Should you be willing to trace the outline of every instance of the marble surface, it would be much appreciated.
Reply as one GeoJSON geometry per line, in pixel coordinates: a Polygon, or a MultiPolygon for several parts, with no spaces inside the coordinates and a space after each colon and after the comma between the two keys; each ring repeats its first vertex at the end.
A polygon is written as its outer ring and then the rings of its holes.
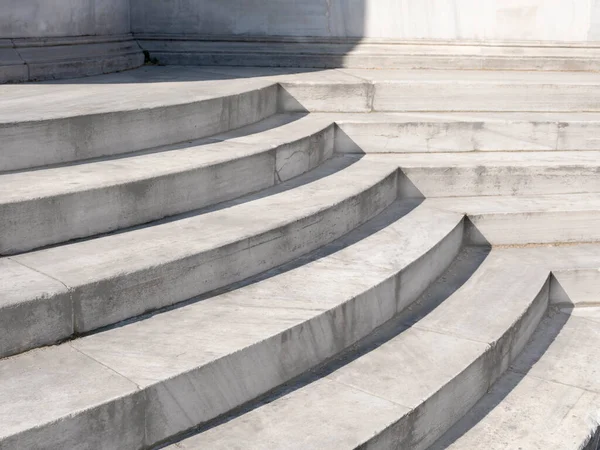
{"type": "Polygon", "coordinates": [[[132,0],[132,31],[143,33],[282,36],[353,37],[405,39],[420,39],[514,41],[530,40],[557,41],[592,41],[600,37],[600,0],[357,0],[282,0],[266,2],[262,0],[224,0],[217,2],[206,0],[181,0],[148,2],[143,0],[132,0]]]}

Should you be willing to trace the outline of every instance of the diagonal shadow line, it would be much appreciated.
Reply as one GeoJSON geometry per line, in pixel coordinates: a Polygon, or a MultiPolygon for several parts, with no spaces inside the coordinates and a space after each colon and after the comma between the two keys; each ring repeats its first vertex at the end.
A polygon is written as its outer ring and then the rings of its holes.
{"type": "MultiPolygon", "coordinates": [[[[159,219],[111,231],[48,245],[37,248],[33,251],[38,251],[86,241],[92,241],[99,238],[126,233],[133,231],[161,225],[214,212],[275,195],[316,182],[346,169],[359,161],[363,157],[359,155],[334,155],[333,157],[325,161],[315,168],[305,173],[257,192],[248,193],[239,197],[212,205],[159,219]]],[[[15,256],[21,253],[16,253],[9,256],[15,256]]]]}
{"type": "Polygon", "coordinates": [[[393,339],[409,328],[420,318],[428,314],[459,289],[463,284],[467,282],[490,253],[490,246],[470,246],[468,240],[459,255],[441,276],[438,280],[443,279],[443,289],[439,286],[438,281],[434,282],[426,292],[404,311],[376,329],[363,339],[309,371],[257,398],[214,419],[179,435],[154,448],[159,449],[221,425],[261,407],[308,385],[330,374],[393,339]]]}
{"type": "MultiPolygon", "coordinates": [[[[560,332],[571,316],[571,314],[562,312],[554,315],[548,315],[552,312],[549,306],[545,316],[540,323],[521,352],[513,361],[511,365],[513,367],[518,360],[525,361],[522,356],[527,349],[526,364],[519,364],[520,369],[518,372],[510,368],[497,379],[492,387],[493,390],[484,395],[470,410],[430,447],[430,450],[442,450],[448,448],[465,434],[472,429],[495,409],[522,381],[535,365],[543,356],[558,336],[560,332]],[[509,373],[516,376],[509,377],[509,373]]],[[[595,436],[584,450],[599,450],[600,438],[600,425],[595,436]]],[[[564,290],[557,279],[551,273],[550,278],[550,292],[558,290],[564,290]]]]}
{"type": "Polygon", "coordinates": [[[104,327],[76,336],[81,337],[98,333],[108,330],[121,327],[144,320],[156,315],[185,307],[222,294],[240,289],[246,286],[260,282],[329,256],[361,241],[383,229],[406,215],[421,204],[424,199],[399,199],[394,202],[383,211],[376,216],[345,235],[333,241],[318,249],[301,256],[293,260],[254,276],[178,303],[162,308],[104,327]]]}

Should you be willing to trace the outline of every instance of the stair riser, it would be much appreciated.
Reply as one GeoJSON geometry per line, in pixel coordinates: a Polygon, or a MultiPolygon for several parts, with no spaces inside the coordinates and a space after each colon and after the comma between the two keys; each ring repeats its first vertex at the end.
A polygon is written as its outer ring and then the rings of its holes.
{"type": "Polygon", "coordinates": [[[145,109],[85,115],[52,120],[11,123],[0,125],[0,141],[2,145],[0,156],[0,171],[14,170],[75,161],[136,151],[204,137],[241,127],[262,120],[276,112],[278,87],[273,85],[238,94],[189,103],[145,109]]]}
{"type": "Polygon", "coordinates": [[[158,384],[148,386],[141,391],[65,418],[43,427],[43,436],[32,432],[23,433],[24,442],[81,442],[81,433],[86,433],[85,442],[96,442],[103,436],[117,434],[122,442],[119,448],[139,448],[139,424],[143,417],[146,433],[145,446],[152,445],[213,418],[247,402],[311,369],[367,335],[417,298],[427,286],[440,276],[459,252],[463,242],[463,223],[461,220],[441,241],[420,258],[375,286],[327,311],[260,342],[200,368],[158,384]],[[111,411],[113,416],[132,423],[127,435],[120,434],[122,422],[114,420],[103,422],[103,427],[98,427],[97,415],[102,411],[111,411]],[[137,398],[134,410],[132,398],[137,398]],[[54,430],[59,430],[60,436],[54,435],[54,430]]]}
{"type": "Polygon", "coordinates": [[[0,357],[9,356],[58,341],[74,333],[71,293],[62,283],[28,268],[7,258],[2,258],[0,262],[0,272],[12,281],[12,286],[5,287],[3,291],[3,304],[0,308],[0,357]],[[20,301],[25,298],[30,298],[30,302],[20,301]]]}
{"type": "Polygon", "coordinates": [[[515,166],[506,166],[440,167],[402,167],[402,170],[419,191],[426,197],[492,196],[539,195],[600,192],[600,180],[597,167],[591,165],[585,166],[533,166],[529,167],[515,166]]]}
{"type": "MultiPolygon", "coordinates": [[[[43,345],[48,345],[69,337],[73,332],[80,333],[89,331],[139,315],[145,312],[177,303],[257,274],[318,248],[345,234],[375,216],[392,203],[397,197],[397,172],[390,169],[390,174],[368,189],[358,194],[315,214],[309,215],[297,221],[213,250],[169,262],[161,262],[142,271],[127,273],[95,283],[78,285],[69,281],[70,290],[63,286],[43,289],[43,293],[2,310],[0,314],[7,326],[4,330],[0,358],[43,345]],[[40,313],[48,315],[42,321],[31,321],[15,320],[19,317],[39,317],[40,313]]],[[[21,271],[33,272],[20,265],[21,271]]],[[[51,279],[45,279],[44,284],[51,283],[51,279]]]]}
{"type": "Polygon", "coordinates": [[[379,213],[393,202],[397,195],[397,171],[393,173],[370,188],[327,209],[289,224],[217,249],[168,263],[164,263],[140,272],[126,274],[118,278],[105,280],[94,285],[77,286],[74,290],[75,330],[81,332],[88,331],[138,315],[151,310],[171,305],[244,279],[279,265],[322,246],[342,236],[379,213]]]}
{"type": "Polygon", "coordinates": [[[600,308],[600,298],[598,294],[600,291],[600,271],[596,266],[595,268],[559,271],[553,272],[554,279],[552,281],[550,299],[551,303],[563,307],[569,307],[572,305],[583,308],[587,306],[600,308]]]}
{"type": "Polygon", "coordinates": [[[488,82],[458,82],[432,81],[419,83],[418,81],[362,81],[357,77],[357,82],[325,82],[316,84],[281,82],[280,110],[291,112],[311,111],[315,112],[425,112],[600,112],[600,106],[595,99],[600,95],[600,85],[521,83],[517,81],[510,83],[488,82]]]}
{"type": "Polygon", "coordinates": [[[82,414],[76,415],[68,420],[62,420],[12,436],[0,440],[0,448],[5,449],[97,449],[101,450],[124,449],[144,449],[144,412],[147,405],[147,400],[144,391],[117,399],[110,403],[99,406],[82,414]]]}
{"type": "Polygon", "coordinates": [[[499,112],[503,111],[558,112],[600,111],[600,105],[596,100],[600,92],[600,85],[538,84],[503,83],[441,82],[407,82],[401,83],[384,81],[375,83],[375,91],[373,99],[373,111],[466,111],[499,112]]]}
{"type": "Polygon", "coordinates": [[[373,85],[357,78],[355,82],[323,83],[297,83],[281,82],[279,89],[279,112],[372,112],[373,85]]]}
{"type": "Polygon", "coordinates": [[[366,336],[413,302],[435,279],[441,275],[459,252],[462,244],[463,226],[462,222],[439,243],[419,259],[391,278],[368,291],[329,311],[266,341],[216,362],[212,365],[190,373],[149,389],[150,408],[151,414],[147,417],[148,441],[154,443],[218,416],[257,397],[307,371],[366,336]],[[164,416],[180,419],[169,423],[170,427],[164,427],[164,416]],[[203,390],[196,387],[209,385],[215,387],[210,390],[203,390]],[[200,409],[195,405],[211,405],[212,409],[200,409]],[[234,376],[239,373],[252,374],[243,378],[234,376]],[[216,386],[214,380],[222,380],[216,386]]]}
{"type": "Polygon", "coordinates": [[[524,347],[547,311],[549,291],[549,280],[540,279],[541,289],[523,315],[481,356],[431,397],[427,399],[407,415],[364,444],[361,448],[374,449],[408,448],[416,450],[425,450],[432,444],[455,423],[466,414],[508,368],[510,364],[524,347]]]}
{"type": "Polygon", "coordinates": [[[508,214],[493,214],[469,215],[469,218],[481,234],[484,239],[476,242],[480,244],[503,245],[552,244],[594,242],[600,241],[600,211],[567,211],[563,212],[537,212],[508,214]]]}
{"type": "Polygon", "coordinates": [[[266,188],[311,170],[329,158],[333,152],[333,126],[329,126],[307,137],[240,158],[209,166],[192,164],[183,172],[85,191],[78,191],[64,195],[0,205],[0,228],[4,230],[0,240],[0,253],[7,255],[73,239],[90,236],[144,223],[211,205],[266,188]]]}
{"type": "Polygon", "coordinates": [[[409,121],[398,123],[359,123],[341,120],[337,121],[338,129],[336,136],[336,151],[343,153],[387,153],[495,151],[555,151],[578,150],[600,150],[600,140],[596,138],[600,132],[600,122],[564,122],[490,121],[428,121],[425,117],[422,121],[409,121]]]}

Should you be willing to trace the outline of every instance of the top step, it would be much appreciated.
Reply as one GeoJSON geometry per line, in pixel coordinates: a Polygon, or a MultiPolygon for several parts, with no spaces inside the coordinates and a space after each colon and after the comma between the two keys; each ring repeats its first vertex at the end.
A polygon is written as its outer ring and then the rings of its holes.
{"type": "Polygon", "coordinates": [[[0,86],[0,171],[17,170],[132,152],[209,136],[259,121],[277,112],[391,112],[396,111],[419,112],[431,111],[582,112],[600,111],[600,76],[594,73],[485,71],[365,70],[359,69],[325,70],[231,67],[173,67],[148,67],[124,73],[57,82],[0,86]]]}

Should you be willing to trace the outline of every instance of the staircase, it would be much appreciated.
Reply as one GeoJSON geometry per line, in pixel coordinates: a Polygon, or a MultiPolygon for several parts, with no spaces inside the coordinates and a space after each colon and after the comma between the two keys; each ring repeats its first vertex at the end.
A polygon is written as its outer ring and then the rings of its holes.
{"type": "Polygon", "coordinates": [[[600,450],[600,75],[591,72],[463,71],[146,66],[132,71],[74,80],[0,87],[0,449],[500,449],[600,450]]]}

